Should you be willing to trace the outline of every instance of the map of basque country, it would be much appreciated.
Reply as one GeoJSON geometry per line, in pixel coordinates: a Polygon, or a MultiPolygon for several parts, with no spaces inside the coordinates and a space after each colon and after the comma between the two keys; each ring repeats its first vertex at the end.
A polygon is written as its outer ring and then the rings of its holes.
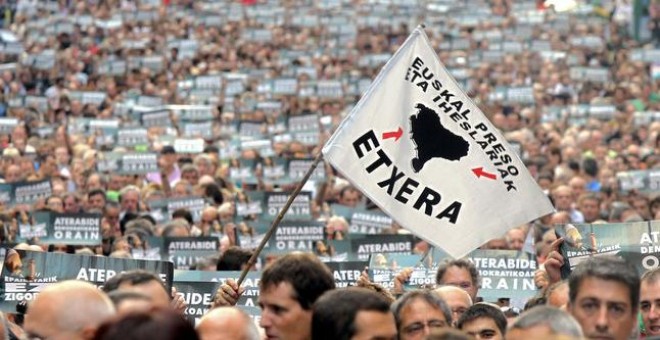
{"type": "Polygon", "coordinates": [[[415,106],[418,112],[410,117],[411,129],[411,138],[416,147],[416,157],[412,159],[413,170],[417,173],[421,170],[428,161],[435,158],[442,158],[451,161],[457,161],[468,154],[469,148],[468,142],[461,137],[451,132],[442,125],[439,115],[432,109],[420,103],[415,106]]]}

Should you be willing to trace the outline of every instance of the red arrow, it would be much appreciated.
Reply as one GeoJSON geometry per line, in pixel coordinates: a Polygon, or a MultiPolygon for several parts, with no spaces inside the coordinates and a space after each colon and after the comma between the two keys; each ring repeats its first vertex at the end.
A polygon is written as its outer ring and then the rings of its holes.
{"type": "Polygon", "coordinates": [[[480,178],[482,176],[494,180],[496,179],[496,175],[491,173],[489,173],[483,170],[483,167],[479,167],[477,168],[473,168],[472,171],[477,177],[478,178],[480,178]]]}
{"type": "Polygon", "coordinates": [[[397,131],[388,132],[384,132],[382,135],[383,140],[384,139],[395,138],[395,141],[398,141],[402,135],[403,133],[403,131],[401,127],[399,127],[397,131]]]}

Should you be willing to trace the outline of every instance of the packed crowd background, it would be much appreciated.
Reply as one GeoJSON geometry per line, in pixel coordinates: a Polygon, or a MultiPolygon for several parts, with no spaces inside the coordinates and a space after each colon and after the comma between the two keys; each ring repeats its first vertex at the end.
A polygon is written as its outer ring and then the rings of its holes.
{"type": "MultiPolygon", "coordinates": [[[[656,173],[660,158],[660,0],[557,1],[552,6],[540,1],[488,0],[390,1],[227,1],[157,0],[37,1],[3,1],[0,37],[0,216],[0,242],[11,248],[6,260],[22,251],[58,252],[126,259],[152,259],[147,244],[157,238],[214,237],[218,246],[213,255],[179,268],[193,270],[242,270],[273,217],[268,194],[291,192],[323,145],[387,61],[417,25],[421,22],[442,63],[513,147],[556,208],[556,212],[515,228],[480,249],[524,251],[540,265],[533,278],[538,292],[526,307],[547,304],[568,310],[538,309],[535,321],[526,323],[506,300],[478,303],[479,275],[471,262],[459,259],[438,266],[434,290],[405,291],[412,271],[403,269],[384,288],[365,272],[354,283],[367,290],[336,287],[319,259],[337,261],[340,251],[334,243],[370,234],[409,235],[329,165],[321,164],[303,190],[309,194],[309,211],[298,210],[305,220],[323,226],[323,237],[310,247],[289,247],[265,253],[253,268],[261,271],[258,327],[235,305],[242,290],[232,279],[222,285],[196,331],[166,311],[141,316],[119,311],[155,308],[185,310],[186,302],[147,273],[138,272],[104,287],[108,295],[79,282],[58,283],[5,317],[6,333],[44,338],[69,331],[67,338],[133,339],[122,332],[135,329],[135,340],[159,332],[159,338],[280,338],[284,339],[367,338],[361,331],[381,332],[379,339],[504,337],[508,316],[511,337],[550,319],[566,321],[550,330],[572,337],[610,335],[616,339],[645,333],[659,335],[654,298],[643,300],[656,283],[655,272],[642,277],[642,316],[637,324],[640,278],[615,259],[589,261],[565,282],[555,225],[628,223],[660,220],[660,178],[656,173]],[[35,225],[38,212],[100,217],[101,230],[98,245],[59,244],[21,235],[22,226],[35,225]],[[626,285],[631,299],[622,307],[598,294],[581,312],[574,306],[586,281],[591,292],[618,291],[606,284],[626,285]],[[372,213],[376,221],[368,231],[356,229],[351,217],[355,211],[372,213]],[[408,325],[412,314],[431,314],[425,307],[441,312],[438,318],[408,325]],[[610,319],[588,322],[602,302],[610,319]],[[452,325],[465,332],[429,333],[452,325]],[[488,318],[495,326],[482,328],[470,324],[488,318]],[[283,255],[296,250],[311,251],[314,255],[283,255]],[[70,305],[78,316],[58,315],[70,305]],[[121,294],[111,292],[137,286],[144,288],[121,294]],[[235,327],[247,335],[220,333],[235,327]],[[634,315],[624,323],[616,315],[634,315]],[[21,197],[19,187],[31,188],[21,197]]],[[[431,245],[413,234],[411,254],[428,255],[431,245]]]]}

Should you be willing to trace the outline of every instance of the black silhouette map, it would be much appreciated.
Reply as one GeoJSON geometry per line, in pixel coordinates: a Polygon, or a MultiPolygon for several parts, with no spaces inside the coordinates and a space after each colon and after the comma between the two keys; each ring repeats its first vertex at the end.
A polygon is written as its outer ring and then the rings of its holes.
{"type": "Polygon", "coordinates": [[[434,158],[442,158],[451,161],[457,161],[468,154],[469,148],[468,142],[461,137],[451,132],[442,125],[439,115],[432,109],[420,103],[415,106],[418,112],[410,117],[411,129],[411,138],[416,146],[417,156],[411,160],[413,168],[416,173],[420,171],[428,161],[434,158]]]}

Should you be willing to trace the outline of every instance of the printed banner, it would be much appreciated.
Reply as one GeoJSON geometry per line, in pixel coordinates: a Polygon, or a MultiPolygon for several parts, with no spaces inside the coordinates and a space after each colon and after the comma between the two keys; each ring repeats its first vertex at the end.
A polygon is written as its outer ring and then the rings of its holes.
{"type": "Polygon", "coordinates": [[[121,272],[139,269],[151,272],[159,276],[169,289],[172,285],[173,271],[172,263],[157,261],[149,261],[92,256],[27,251],[2,248],[0,252],[0,256],[3,260],[3,266],[0,278],[0,310],[12,313],[16,311],[16,306],[20,301],[32,301],[41,290],[51,284],[67,280],[80,280],[89,282],[101,287],[108,279],[121,272]]]}
{"type": "MultiPolygon", "coordinates": [[[[183,297],[187,304],[185,314],[188,319],[196,324],[199,320],[209,309],[218,288],[228,279],[232,279],[237,281],[241,273],[237,271],[197,271],[175,270],[173,284],[177,291],[177,293],[183,297]]],[[[237,302],[237,306],[246,307],[258,307],[259,287],[261,272],[255,271],[249,271],[241,286],[246,289],[237,302]]]]}
{"type": "Polygon", "coordinates": [[[652,221],[648,222],[619,223],[609,224],[568,224],[561,228],[555,228],[564,241],[561,248],[562,254],[568,259],[571,269],[591,256],[617,255],[629,261],[637,270],[641,274],[648,270],[654,269],[660,266],[660,221],[652,221]]]}
{"type": "Polygon", "coordinates": [[[19,224],[19,233],[20,239],[24,240],[37,238],[39,243],[46,244],[87,245],[100,245],[102,241],[101,230],[101,224],[102,216],[98,214],[76,213],[78,214],[66,213],[44,212],[36,212],[33,216],[33,224],[19,224]]]}
{"type": "Polygon", "coordinates": [[[413,235],[406,234],[402,235],[371,235],[364,237],[351,239],[351,255],[362,261],[368,261],[371,255],[386,254],[403,254],[407,255],[412,254],[413,244],[413,235]]]}
{"type": "Polygon", "coordinates": [[[173,263],[176,269],[191,269],[197,262],[206,258],[217,254],[219,250],[219,239],[216,237],[163,237],[163,246],[161,249],[163,258],[168,260],[173,263]]]}

